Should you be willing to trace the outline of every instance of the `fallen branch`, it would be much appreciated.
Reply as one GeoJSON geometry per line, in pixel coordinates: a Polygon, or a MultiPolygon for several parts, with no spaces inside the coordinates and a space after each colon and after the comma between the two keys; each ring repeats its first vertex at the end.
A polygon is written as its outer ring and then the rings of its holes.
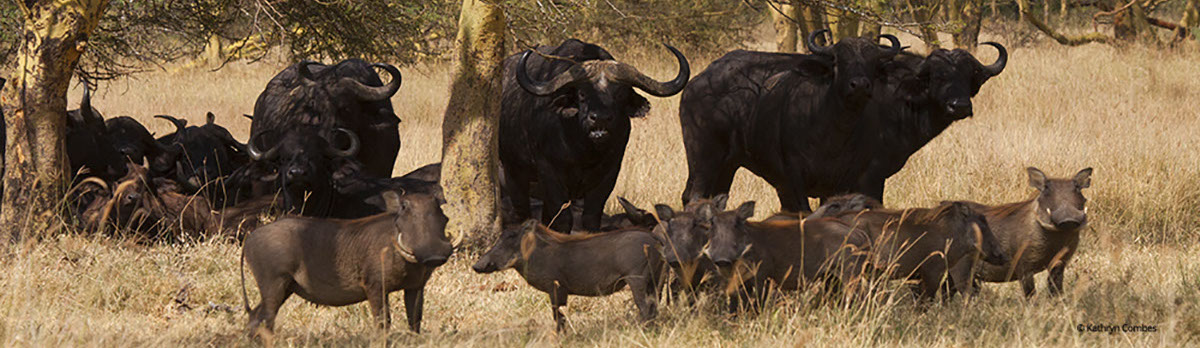
{"type": "Polygon", "coordinates": [[[1045,34],[1061,44],[1071,46],[1077,46],[1095,42],[1110,44],[1114,42],[1113,38],[1098,32],[1094,32],[1076,36],[1069,36],[1056,32],[1042,21],[1034,16],[1029,10],[1023,11],[1025,19],[1045,34]]]}

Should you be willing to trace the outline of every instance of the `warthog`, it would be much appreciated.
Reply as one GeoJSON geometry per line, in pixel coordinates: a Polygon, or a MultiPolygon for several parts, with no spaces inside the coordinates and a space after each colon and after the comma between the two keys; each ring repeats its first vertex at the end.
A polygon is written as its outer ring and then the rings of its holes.
{"type": "Polygon", "coordinates": [[[1080,230],[1086,226],[1088,220],[1086,202],[1081,190],[1089,187],[1093,168],[1085,168],[1069,179],[1049,178],[1037,168],[1028,167],[1029,185],[1039,191],[1035,197],[1024,201],[993,206],[978,204],[977,208],[983,211],[997,238],[999,245],[1012,258],[1010,262],[983,265],[978,274],[981,280],[989,282],[1007,282],[1019,280],[1026,297],[1035,294],[1034,274],[1049,269],[1048,289],[1051,294],[1059,294],[1063,289],[1063,277],[1065,268],[1078,248],[1080,230]]]}
{"type": "Polygon", "coordinates": [[[720,194],[710,199],[699,199],[688,203],[682,211],[676,211],[664,204],[655,204],[655,210],[661,222],[656,228],[656,232],[666,236],[666,242],[663,253],[664,259],[676,275],[676,283],[672,286],[677,289],[681,288],[688,291],[695,291],[706,278],[706,276],[715,272],[715,267],[710,259],[703,253],[703,249],[709,242],[713,217],[725,208],[728,198],[727,194],[720,194]]]}
{"type": "Polygon", "coordinates": [[[559,309],[567,303],[568,295],[605,296],[629,286],[642,320],[651,320],[656,316],[659,279],[662,271],[661,240],[645,229],[629,229],[593,234],[564,234],[553,231],[531,219],[516,228],[504,231],[497,242],[472,268],[479,273],[490,273],[510,268],[514,269],[534,288],[549,294],[554,318],[559,331],[564,330],[566,320],[559,309]]]}
{"type": "Polygon", "coordinates": [[[242,280],[244,302],[249,315],[248,330],[251,335],[260,334],[268,343],[272,340],[275,317],[280,307],[293,292],[316,305],[343,306],[368,301],[373,315],[381,327],[388,328],[391,321],[387,295],[392,291],[403,290],[409,328],[416,333],[420,331],[425,285],[434,270],[447,261],[452,252],[452,244],[444,233],[447,219],[434,197],[422,194],[399,195],[388,190],[382,194],[389,207],[385,213],[353,220],[321,219],[295,216],[282,218],[256,230],[246,237],[243,249],[243,256],[257,282],[261,295],[261,302],[252,310],[246,297],[244,272],[242,280]]]}
{"type": "Polygon", "coordinates": [[[941,289],[947,295],[955,291],[971,294],[972,276],[980,258],[989,263],[1004,264],[1008,259],[984,216],[973,208],[970,202],[947,201],[933,208],[914,208],[899,210],[873,209],[856,212],[845,212],[838,216],[841,220],[866,232],[870,239],[868,256],[872,269],[890,279],[908,279],[919,280],[919,285],[913,289],[921,299],[930,299],[941,289]]]}
{"type": "Polygon", "coordinates": [[[728,280],[729,310],[735,312],[746,307],[753,308],[755,304],[762,305],[773,285],[785,290],[796,290],[811,282],[839,280],[850,282],[861,272],[863,255],[855,251],[867,242],[866,235],[837,219],[781,219],[759,222],[745,221],[754,214],[755,202],[749,200],[734,210],[717,213],[712,228],[712,240],[704,252],[714,261],[722,277],[728,280]]]}

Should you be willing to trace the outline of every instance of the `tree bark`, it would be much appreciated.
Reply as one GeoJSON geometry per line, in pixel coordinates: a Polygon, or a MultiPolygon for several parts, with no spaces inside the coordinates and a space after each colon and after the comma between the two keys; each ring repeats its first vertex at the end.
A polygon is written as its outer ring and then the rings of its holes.
{"type": "Polygon", "coordinates": [[[934,18],[937,13],[937,9],[935,5],[925,1],[920,1],[908,0],[907,3],[911,15],[918,24],[920,33],[928,51],[932,51],[940,47],[940,44],[937,31],[933,25],[934,18]]]}
{"type": "MultiPolygon", "coordinates": [[[[876,38],[882,33],[882,25],[875,21],[867,19],[861,22],[860,33],[861,37],[876,38]]],[[[876,0],[868,0],[867,3],[868,8],[871,13],[882,14],[886,5],[882,1],[876,0]]]]}
{"type": "Polygon", "coordinates": [[[860,21],[857,15],[848,11],[844,11],[839,9],[834,9],[830,15],[832,26],[833,35],[837,41],[847,38],[855,37],[859,36],[860,21]]]}
{"type": "Polygon", "coordinates": [[[1198,6],[1198,0],[1187,0],[1184,7],[1183,14],[1178,27],[1175,32],[1177,38],[1186,39],[1189,35],[1189,30],[1198,26],[1200,26],[1200,6],[1198,6]]]}
{"type": "Polygon", "coordinates": [[[1023,17],[1038,29],[1061,44],[1071,46],[1077,46],[1093,42],[1108,43],[1113,43],[1113,38],[1103,34],[1095,32],[1076,36],[1068,36],[1055,31],[1035,16],[1029,13],[1023,13],[1023,17]]]}
{"type": "Polygon", "coordinates": [[[23,25],[20,44],[17,54],[17,69],[14,73],[5,100],[12,104],[5,116],[7,141],[5,154],[7,169],[4,175],[4,194],[0,225],[8,230],[13,241],[54,232],[56,217],[68,178],[65,147],[67,92],[72,74],[80,56],[87,46],[89,34],[95,29],[108,4],[106,0],[53,1],[17,1],[22,15],[23,25]]]}
{"type": "MultiPolygon", "coordinates": [[[[815,31],[828,28],[825,17],[825,11],[823,7],[813,3],[798,5],[801,9],[798,11],[803,18],[800,24],[801,33],[798,39],[803,40],[811,33],[815,31]]],[[[830,44],[826,40],[827,36],[822,35],[815,40],[817,44],[824,45],[830,44]]],[[[806,45],[801,42],[800,46],[806,45]]],[[[807,46],[804,50],[807,51],[807,46]]]]}
{"type": "Polygon", "coordinates": [[[790,3],[775,2],[767,4],[771,13],[775,31],[775,36],[778,52],[791,53],[797,52],[797,33],[798,27],[796,21],[800,18],[798,9],[800,8],[790,3]]]}
{"type": "Polygon", "coordinates": [[[498,176],[497,137],[500,113],[506,24],[502,10],[496,3],[485,0],[463,0],[456,44],[455,69],[448,106],[444,114],[443,129],[443,162],[441,182],[446,200],[444,211],[448,218],[447,232],[463,238],[473,247],[481,247],[491,238],[497,236],[501,227],[498,176]]]}
{"type": "Polygon", "coordinates": [[[978,47],[978,37],[981,29],[982,11],[982,0],[956,0],[952,2],[955,6],[948,11],[953,14],[952,19],[959,28],[953,35],[953,39],[956,47],[972,52],[978,47]]]}

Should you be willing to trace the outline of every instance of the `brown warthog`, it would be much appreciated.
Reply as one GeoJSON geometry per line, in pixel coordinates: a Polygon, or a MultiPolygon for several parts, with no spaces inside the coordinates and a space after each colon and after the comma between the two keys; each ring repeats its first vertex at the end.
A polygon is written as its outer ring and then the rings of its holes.
{"type": "Polygon", "coordinates": [[[378,215],[351,220],[286,217],[257,229],[245,238],[243,256],[257,282],[261,295],[261,302],[251,310],[245,291],[245,279],[243,275],[243,294],[249,316],[248,331],[252,335],[261,333],[265,341],[271,341],[277,311],[292,293],[318,305],[343,306],[367,300],[372,313],[381,327],[387,328],[391,322],[387,294],[404,289],[404,300],[410,329],[419,333],[425,285],[434,270],[447,261],[452,252],[452,244],[444,233],[447,219],[434,197],[423,194],[398,195],[394,192],[386,191],[382,194],[388,210],[378,215]]]}
{"type": "Polygon", "coordinates": [[[703,254],[703,249],[709,242],[709,237],[713,217],[725,208],[728,198],[727,194],[720,194],[711,199],[700,199],[688,203],[682,211],[676,211],[664,204],[655,205],[656,214],[662,222],[657,226],[655,232],[666,236],[663,253],[664,259],[674,272],[677,281],[672,285],[676,290],[695,291],[707,277],[715,272],[715,265],[703,254]]]}
{"type": "Polygon", "coordinates": [[[510,268],[514,269],[534,288],[549,294],[554,318],[559,331],[565,330],[565,319],[559,308],[567,303],[568,295],[597,296],[608,295],[629,286],[642,320],[652,320],[657,314],[657,297],[663,264],[661,255],[662,241],[645,229],[636,228],[593,234],[564,234],[553,231],[531,219],[516,228],[505,230],[497,242],[472,268],[479,273],[490,273],[510,268]]]}
{"type": "Polygon", "coordinates": [[[837,217],[843,221],[867,232],[870,242],[867,246],[871,268],[889,279],[908,279],[919,280],[918,286],[914,288],[917,295],[923,299],[933,298],[940,289],[948,296],[955,291],[971,294],[972,276],[980,258],[989,263],[1004,264],[1008,259],[984,216],[973,208],[973,204],[968,202],[947,201],[933,208],[913,208],[900,210],[870,209],[859,212],[844,212],[837,217]]]}
{"type": "Polygon", "coordinates": [[[1064,270],[1078,247],[1080,232],[1086,225],[1088,220],[1086,202],[1081,190],[1089,187],[1092,168],[1085,168],[1069,179],[1049,178],[1037,168],[1028,167],[1029,185],[1040,191],[1035,197],[1024,201],[994,206],[976,205],[984,213],[996,236],[1001,247],[1011,258],[1011,262],[984,265],[978,274],[981,280],[989,282],[1007,282],[1019,280],[1026,297],[1035,294],[1034,274],[1049,269],[1048,290],[1052,295],[1062,292],[1064,270]]]}
{"type": "Polygon", "coordinates": [[[730,282],[726,292],[738,292],[729,296],[729,311],[734,312],[744,307],[755,308],[763,303],[772,287],[788,290],[795,290],[813,282],[852,281],[860,272],[864,259],[858,248],[867,243],[866,234],[837,219],[770,219],[760,222],[746,222],[754,213],[755,201],[744,203],[735,210],[718,213],[714,219],[711,241],[705,251],[717,266],[720,274],[730,282]]]}

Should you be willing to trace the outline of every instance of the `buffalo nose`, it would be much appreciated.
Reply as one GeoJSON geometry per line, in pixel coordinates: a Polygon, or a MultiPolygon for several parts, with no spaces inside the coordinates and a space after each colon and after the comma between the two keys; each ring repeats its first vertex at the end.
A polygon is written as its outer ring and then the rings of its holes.
{"type": "Polygon", "coordinates": [[[864,77],[858,77],[852,78],[849,82],[849,88],[853,90],[857,90],[870,88],[870,80],[864,77]]]}
{"type": "Polygon", "coordinates": [[[301,177],[305,175],[306,174],[306,170],[305,169],[296,167],[297,168],[290,168],[287,173],[289,177],[301,177]]]}
{"type": "Polygon", "coordinates": [[[949,112],[953,115],[957,117],[964,117],[969,116],[973,113],[971,101],[967,99],[956,99],[947,103],[947,108],[949,112]]]}
{"type": "Polygon", "coordinates": [[[1079,221],[1071,219],[1073,220],[1067,220],[1061,221],[1056,224],[1056,228],[1060,230],[1072,230],[1080,227],[1081,223],[1079,221]]]}
{"type": "Polygon", "coordinates": [[[422,261],[422,264],[427,267],[437,267],[443,265],[448,259],[444,257],[432,257],[422,261]]]}

